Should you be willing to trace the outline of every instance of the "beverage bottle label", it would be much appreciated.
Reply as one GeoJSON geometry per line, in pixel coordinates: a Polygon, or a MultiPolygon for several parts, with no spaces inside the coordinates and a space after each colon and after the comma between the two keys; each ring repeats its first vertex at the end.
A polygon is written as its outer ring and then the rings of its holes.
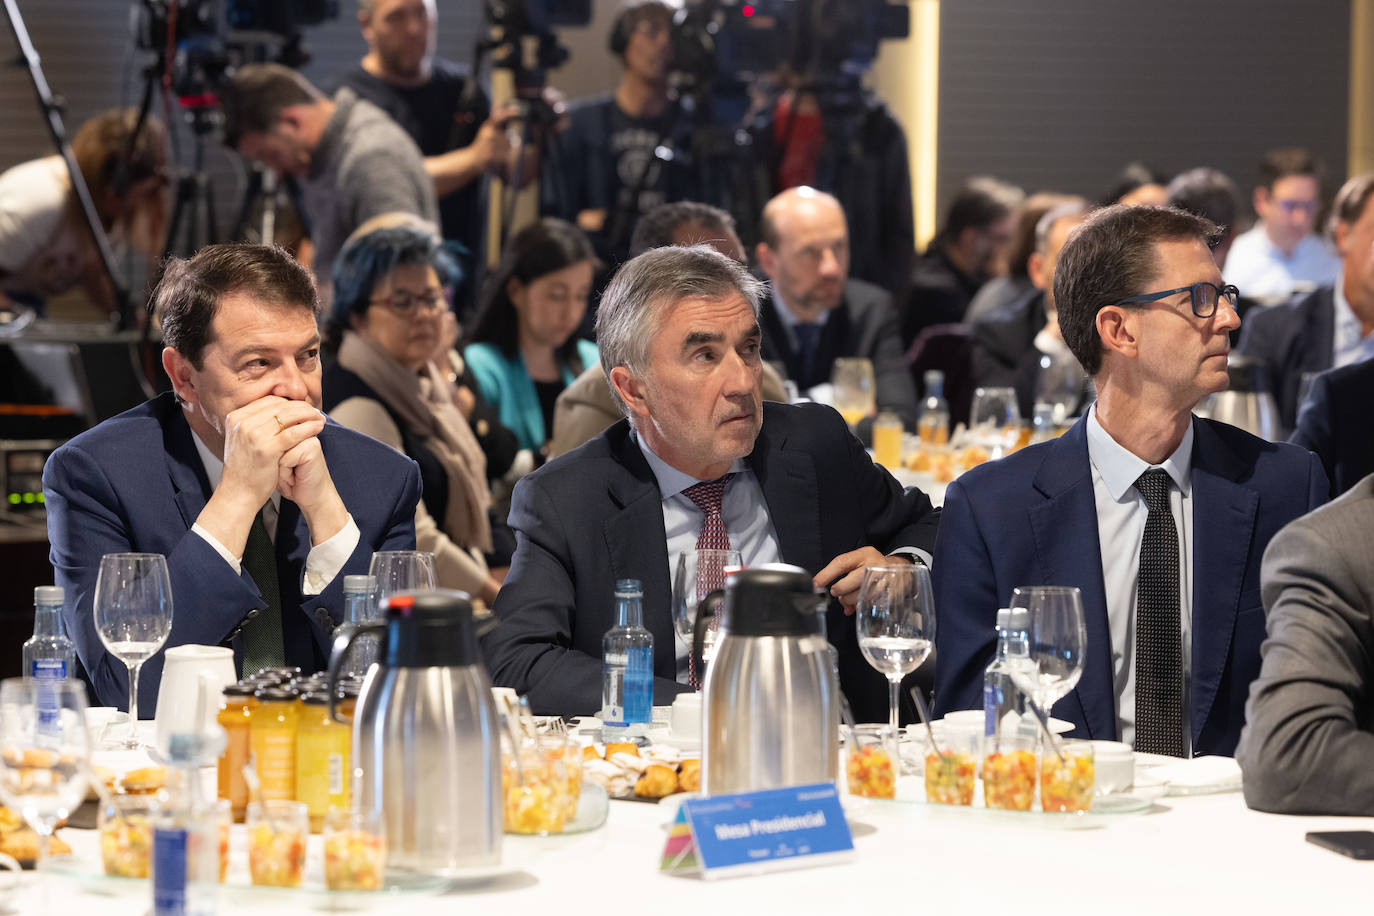
{"type": "Polygon", "coordinates": [[[30,676],[34,679],[60,680],[67,678],[66,662],[61,659],[35,659],[31,666],[30,676]]]}
{"type": "Polygon", "coordinates": [[[156,828],[154,832],[152,873],[153,881],[154,916],[185,916],[187,907],[187,864],[188,832],[183,829],[156,828]]]}

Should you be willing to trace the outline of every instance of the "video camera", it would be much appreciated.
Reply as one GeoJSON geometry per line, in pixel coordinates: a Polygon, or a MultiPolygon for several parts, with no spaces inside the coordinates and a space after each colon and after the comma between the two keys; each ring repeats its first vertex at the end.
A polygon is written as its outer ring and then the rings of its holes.
{"type": "Polygon", "coordinates": [[[169,45],[172,50],[172,89],[187,107],[213,103],[210,97],[232,68],[246,62],[270,60],[297,68],[311,59],[302,39],[302,27],[316,25],[339,17],[339,0],[222,0],[156,0],[142,0],[135,10],[134,28],[137,47],[158,53],[159,69],[166,64],[169,45]]]}
{"type": "Polygon", "coordinates": [[[701,91],[707,87],[717,92],[746,88],[762,75],[787,67],[808,83],[825,85],[837,80],[852,81],[871,66],[881,40],[909,35],[909,10],[904,6],[884,0],[688,0],[675,16],[673,33],[675,82],[686,92],[701,91]]]}
{"type": "Polygon", "coordinates": [[[485,0],[484,11],[490,37],[479,44],[479,57],[490,51],[499,51],[493,58],[493,65],[512,71],[518,94],[526,95],[537,94],[545,85],[547,71],[562,65],[569,57],[568,48],[557,41],[553,28],[565,26],[584,26],[590,23],[592,14],[592,0],[485,0]]]}

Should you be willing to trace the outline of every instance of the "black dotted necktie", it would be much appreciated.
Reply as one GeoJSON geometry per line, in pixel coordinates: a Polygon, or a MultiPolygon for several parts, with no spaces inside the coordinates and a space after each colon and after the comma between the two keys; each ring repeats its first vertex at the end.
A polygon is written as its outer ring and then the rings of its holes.
{"type": "Polygon", "coordinates": [[[1135,750],[1179,757],[1184,756],[1183,723],[1183,671],[1181,647],[1179,551],[1178,533],[1170,506],[1170,477],[1163,469],[1151,469],[1142,474],[1135,484],[1146,500],[1148,511],[1138,568],[1135,652],[1135,750]]]}
{"type": "Polygon", "coordinates": [[[284,665],[284,645],[275,549],[260,512],[252,524],[241,564],[261,593],[267,606],[243,626],[244,648],[243,676],[248,677],[265,668],[284,665]]]}

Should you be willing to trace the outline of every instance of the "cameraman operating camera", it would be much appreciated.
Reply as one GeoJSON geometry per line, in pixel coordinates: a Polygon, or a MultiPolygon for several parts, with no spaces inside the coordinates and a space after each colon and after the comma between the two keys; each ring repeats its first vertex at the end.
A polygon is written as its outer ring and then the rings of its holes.
{"type": "Polygon", "coordinates": [[[673,104],[669,93],[674,7],[663,0],[624,0],[615,19],[609,41],[610,51],[620,58],[624,68],[614,95],[586,100],[571,106],[571,127],[558,136],[541,189],[543,213],[573,221],[590,235],[601,259],[612,268],[626,260],[633,224],[643,214],[666,202],[695,198],[695,178],[685,159],[691,126],[689,117],[673,104]],[[672,151],[667,159],[659,154],[660,148],[672,151]]]}

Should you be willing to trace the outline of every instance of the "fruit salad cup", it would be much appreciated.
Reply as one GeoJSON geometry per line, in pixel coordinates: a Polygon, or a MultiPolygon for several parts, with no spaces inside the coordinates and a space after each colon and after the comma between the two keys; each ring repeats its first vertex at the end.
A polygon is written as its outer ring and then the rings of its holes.
{"type": "Polygon", "coordinates": [[[386,856],[385,827],[380,812],[365,812],[331,807],[326,814],[323,830],[326,886],[331,890],[366,891],[380,890],[384,884],[386,856]]]}
{"type": "Polygon", "coordinates": [[[147,795],[122,795],[113,797],[100,805],[98,823],[102,859],[105,872],[108,876],[130,878],[149,878],[150,864],[153,830],[152,821],[157,809],[157,797],[147,795]]]}
{"type": "Polygon", "coordinates": [[[1041,763],[1041,806],[1045,812],[1083,812],[1090,809],[1095,789],[1095,765],[1093,749],[1091,743],[1080,741],[1062,742],[1064,761],[1060,760],[1051,747],[1044,748],[1041,763]]]}
{"type": "Polygon", "coordinates": [[[895,770],[890,752],[887,726],[875,725],[861,725],[853,728],[846,748],[845,767],[849,793],[854,796],[889,799],[895,798],[895,770]]]}
{"type": "Polygon", "coordinates": [[[308,808],[304,803],[280,800],[248,804],[246,819],[251,879],[254,885],[281,887],[298,887],[301,883],[305,865],[306,841],[309,834],[308,808]]]}
{"type": "Polygon", "coordinates": [[[518,834],[557,834],[563,831],[567,818],[568,780],[565,761],[565,736],[543,735],[520,739],[518,767],[515,755],[506,748],[503,753],[504,826],[506,832],[518,834]]]}
{"type": "Polygon", "coordinates": [[[987,753],[983,759],[982,772],[985,807],[990,808],[1021,811],[1031,811],[1036,792],[1037,768],[1034,738],[1003,736],[994,747],[992,738],[983,739],[987,753]]]}

